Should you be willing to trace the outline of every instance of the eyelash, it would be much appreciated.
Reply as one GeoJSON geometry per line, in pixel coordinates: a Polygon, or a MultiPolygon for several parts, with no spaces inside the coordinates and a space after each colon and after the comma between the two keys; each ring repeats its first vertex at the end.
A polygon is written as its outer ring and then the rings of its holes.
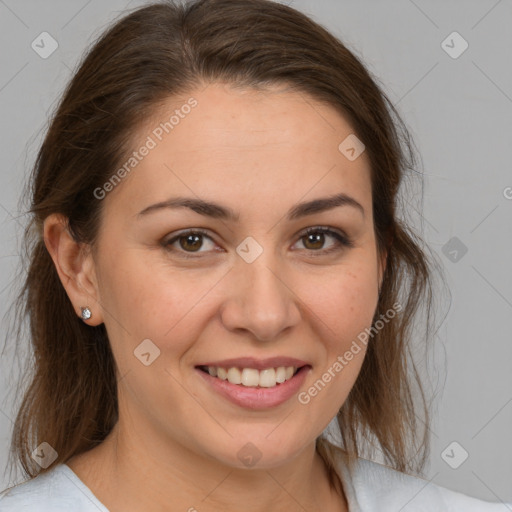
{"type": "MultiPolygon", "coordinates": [[[[347,236],[326,226],[317,226],[308,228],[300,234],[298,240],[301,240],[311,234],[321,233],[330,235],[336,240],[336,244],[329,249],[312,250],[304,249],[307,251],[312,253],[311,256],[316,257],[332,253],[343,249],[344,248],[353,248],[355,243],[347,236]]],[[[176,250],[170,247],[173,244],[181,238],[193,234],[201,235],[206,237],[213,241],[208,232],[200,228],[185,230],[168,240],[162,243],[165,249],[171,252],[177,252],[181,253],[180,256],[186,259],[196,259],[202,256],[192,255],[196,253],[180,250],[176,250]]]]}

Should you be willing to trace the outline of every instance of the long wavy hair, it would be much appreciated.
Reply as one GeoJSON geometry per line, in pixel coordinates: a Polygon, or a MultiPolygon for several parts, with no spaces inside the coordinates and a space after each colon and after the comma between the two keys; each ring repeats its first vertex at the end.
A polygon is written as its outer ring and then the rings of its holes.
{"type": "Polygon", "coordinates": [[[335,479],[333,450],[341,452],[349,465],[358,457],[380,451],[386,464],[402,472],[421,473],[429,452],[429,407],[411,350],[413,340],[427,348],[432,333],[433,273],[435,265],[421,239],[400,215],[400,189],[409,177],[419,177],[414,142],[395,107],[359,59],[346,45],[309,17],[285,5],[266,0],[195,0],[182,5],[164,1],[138,8],[113,23],[84,55],[53,113],[27,183],[30,220],[24,232],[22,282],[12,306],[15,310],[14,333],[7,341],[27,337],[32,355],[19,386],[23,389],[11,440],[10,458],[31,478],[46,471],[31,459],[32,450],[45,440],[58,453],[57,464],[101,444],[118,420],[116,367],[104,325],[90,326],[77,317],[43,241],[43,220],[52,213],[64,214],[74,240],[95,246],[103,205],[94,195],[133,150],[133,132],[153,115],[168,97],[218,80],[242,87],[264,88],[275,84],[286,85],[338,110],[364,144],[370,161],[375,236],[379,253],[387,250],[387,261],[374,321],[399,302],[403,309],[370,338],[361,371],[337,417],[339,440],[331,443],[323,433],[317,440],[317,448],[329,467],[332,483],[335,479]],[[421,315],[422,330],[412,330],[421,315]]]}

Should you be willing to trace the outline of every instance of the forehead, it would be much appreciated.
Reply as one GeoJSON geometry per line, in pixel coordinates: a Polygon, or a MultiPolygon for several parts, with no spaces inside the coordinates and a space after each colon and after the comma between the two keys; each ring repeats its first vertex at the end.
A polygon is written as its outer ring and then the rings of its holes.
{"type": "Polygon", "coordinates": [[[235,150],[264,152],[270,150],[276,150],[283,146],[301,148],[302,154],[333,146],[337,149],[336,140],[341,136],[348,135],[354,131],[347,121],[331,106],[322,103],[302,92],[293,91],[286,87],[274,85],[265,89],[235,88],[229,84],[215,83],[194,92],[171,98],[160,106],[156,113],[141,131],[140,136],[150,132],[158,139],[158,142],[166,142],[162,139],[173,139],[175,154],[192,149],[210,151],[227,147],[235,150]],[[186,107],[193,100],[196,105],[191,108],[186,107]]]}
{"type": "Polygon", "coordinates": [[[119,189],[125,189],[122,195],[126,201],[139,204],[148,200],[163,200],[175,190],[205,198],[211,195],[235,201],[257,196],[270,200],[277,197],[283,202],[295,202],[308,195],[342,192],[352,193],[363,203],[370,190],[369,162],[364,152],[354,160],[348,159],[338,146],[355,132],[348,122],[332,107],[317,101],[308,95],[277,86],[264,90],[234,88],[228,84],[216,83],[170,98],[159,106],[154,115],[136,131],[133,146],[135,151],[148,146],[119,189]]]}

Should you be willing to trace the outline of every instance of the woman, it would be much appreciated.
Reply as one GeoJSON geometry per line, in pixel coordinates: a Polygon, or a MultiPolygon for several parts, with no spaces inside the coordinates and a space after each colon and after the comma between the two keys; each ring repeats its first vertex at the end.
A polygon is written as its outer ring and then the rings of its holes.
{"type": "Polygon", "coordinates": [[[410,328],[421,301],[430,304],[431,264],[412,233],[395,216],[396,195],[407,165],[408,140],[396,112],[356,57],[324,29],[290,7],[263,0],[199,0],[180,7],[165,2],[144,7],[121,19],[101,38],[82,63],[66,91],[42,145],[33,173],[31,263],[21,299],[29,316],[36,363],[35,374],[17,418],[12,447],[30,480],[6,491],[0,499],[0,510],[164,511],[263,510],[382,511],[428,510],[501,511],[504,504],[492,504],[445,489],[411,474],[420,472],[428,450],[428,436],[419,437],[406,362],[410,328]],[[358,457],[374,438],[390,467],[358,457]],[[322,433],[335,416],[340,428],[340,446],[330,442],[322,433]]]}

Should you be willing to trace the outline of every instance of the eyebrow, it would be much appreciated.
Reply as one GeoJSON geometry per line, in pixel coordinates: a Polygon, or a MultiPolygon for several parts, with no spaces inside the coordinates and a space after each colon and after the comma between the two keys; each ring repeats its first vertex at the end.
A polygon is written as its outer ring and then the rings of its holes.
{"type": "MultiPolygon", "coordinates": [[[[169,209],[188,208],[201,215],[213,218],[234,222],[238,222],[240,214],[228,207],[215,203],[196,198],[178,197],[154,204],[147,207],[137,214],[138,219],[150,213],[163,209],[169,209]]],[[[362,205],[352,197],[344,193],[341,193],[330,197],[320,198],[294,205],[287,213],[287,220],[293,220],[317,213],[324,212],[342,206],[350,206],[359,210],[363,217],[365,216],[365,211],[362,205]]]]}

